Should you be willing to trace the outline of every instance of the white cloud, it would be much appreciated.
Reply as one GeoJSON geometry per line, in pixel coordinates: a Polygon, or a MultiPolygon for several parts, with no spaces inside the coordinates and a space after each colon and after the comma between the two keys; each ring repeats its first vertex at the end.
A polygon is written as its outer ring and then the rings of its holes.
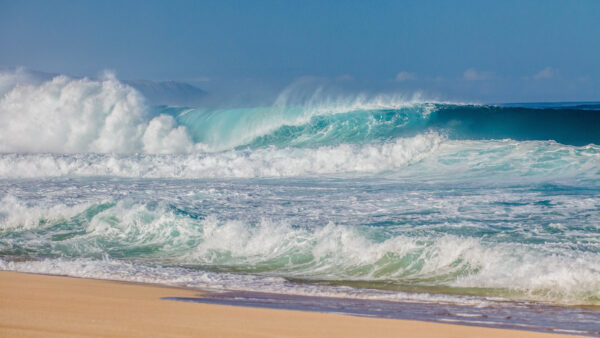
{"type": "Polygon", "coordinates": [[[546,67],[534,75],[533,78],[537,80],[544,79],[549,79],[555,76],[556,74],[556,70],[551,67],[546,67]]]}
{"type": "Polygon", "coordinates": [[[469,68],[463,73],[463,77],[465,80],[472,81],[476,81],[489,79],[493,76],[493,72],[481,71],[477,71],[477,70],[473,68],[469,68]]]}
{"type": "Polygon", "coordinates": [[[400,71],[396,76],[395,80],[399,82],[408,81],[406,80],[411,80],[415,79],[415,74],[413,73],[408,72],[404,71],[400,71]]]}

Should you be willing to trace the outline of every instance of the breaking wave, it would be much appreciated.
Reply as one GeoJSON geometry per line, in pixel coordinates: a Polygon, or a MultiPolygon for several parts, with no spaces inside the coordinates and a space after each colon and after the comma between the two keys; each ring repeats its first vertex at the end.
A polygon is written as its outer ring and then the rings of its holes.
{"type": "Polygon", "coordinates": [[[164,107],[149,107],[141,94],[109,73],[96,80],[86,78],[76,79],[61,75],[47,80],[35,80],[34,76],[22,70],[0,73],[0,153],[131,153],[164,154],[214,152],[236,149],[275,147],[303,147],[313,148],[346,144],[364,144],[389,141],[434,132],[454,140],[551,140],[567,145],[582,146],[600,143],[598,106],[591,105],[554,108],[536,108],[471,105],[428,102],[417,99],[404,100],[392,97],[313,98],[301,103],[286,99],[285,93],[270,107],[227,109],[211,109],[164,107]]]}
{"type": "Polygon", "coordinates": [[[251,150],[236,150],[214,153],[172,154],[166,155],[140,154],[129,155],[117,154],[0,154],[0,178],[85,177],[107,176],[137,178],[236,178],[333,176],[346,175],[381,175],[385,177],[417,180],[487,179],[494,180],[499,178],[535,181],[544,180],[573,180],[580,181],[600,179],[600,146],[579,147],[562,145],[552,141],[529,141],[521,142],[510,140],[484,141],[452,141],[436,133],[427,133],[405,138],[397,138],[388,142],[360,144],[344,144],[311,148],[281,148],[269,147],[251,150]]]}
{"type": "MultiPolygon", "coordinates": [[[[2,201],[11,207],[1,211],[5,218],[0,243],[3,255],[32,254],[52,259],[120,259],[162,262],[167,264],[230,273],[247,273],[269,276],[324,281],[369,282],[373,287],[378,282],[399,288],[436,287],[493,289],[489,295],[518,297],[563,303],[596,304],[600,302],[600,257],[597,251],[580,252],[560,245],[508,242],[500,240],[502,233],[484,238],[469,238],[436,232],[424,233],[420,236],[410,236],[380,228],[338,225],[331,223],[308,227],[291,225],[284,220],[263,219],[255,223],[233,220],[221,220],[214,216],[191,214],[168,204],[141,204],[126,200],[59,209],[27,210],[28,221],[11,216],[23,210],[18,199],[2,201]]],[[[37,262],[38,270],[43,268],[43,262],[37,262]]],[[[18,265],[3,264],[16,269],[18,265]]]]}
{"type": "Polygon", "coordinates": [[[447,103],[390,97],[329,98],[317,95],[297,102],[285,91],[272,106],[230,109],[151,106],[139,92],[108,73],[99,78],[43,77],[24,70],[0,72],[0,270],[28,271],[193,286],[204,285],[247,290],[268,290],[282,292],[361,295],[442,299],[439,293],[549,301],[564,304],[600,304],[600,253],[598,249],[598,188],[600,179],[600,105],[500,106],[447,103]],[[256,180],[250,178],[289,178],[256,180]]]}

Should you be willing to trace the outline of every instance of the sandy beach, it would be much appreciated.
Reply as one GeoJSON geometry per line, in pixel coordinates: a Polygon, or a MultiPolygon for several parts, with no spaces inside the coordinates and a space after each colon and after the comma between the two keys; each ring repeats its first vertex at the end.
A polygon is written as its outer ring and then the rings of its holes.
{"type": "Polygon", "coordinates": [[[87,279],[8,272],[0,272],[0,336],[127,336],[132,337],[163,336],[250,337],[279,337],[283,336],[302,337],[472,337],[556,337],[559,335],[533,332],[475,327],[389,319],[365,318],[341,315],[203,304],[164,300],[160,297],[192,297],[200,291],[151,285],[87,279]]]}

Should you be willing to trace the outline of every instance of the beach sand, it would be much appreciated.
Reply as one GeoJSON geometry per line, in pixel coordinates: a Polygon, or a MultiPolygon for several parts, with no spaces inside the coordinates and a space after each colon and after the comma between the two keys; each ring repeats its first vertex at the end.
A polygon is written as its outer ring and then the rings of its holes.
{"type": "Polygon", "coordinates": [[[35,336],[39,337],[60,336],[126,336],[130,337],[165,336],[242,337],[416,337],[558,337],[559,335],[543,333],[391,319],[367,318],[342,315],[204,304],[165,300],[160,297],[193,297],[201,292],[194,290],[143,284],[7,272],[0,272],[0,336],[35,336]]]}

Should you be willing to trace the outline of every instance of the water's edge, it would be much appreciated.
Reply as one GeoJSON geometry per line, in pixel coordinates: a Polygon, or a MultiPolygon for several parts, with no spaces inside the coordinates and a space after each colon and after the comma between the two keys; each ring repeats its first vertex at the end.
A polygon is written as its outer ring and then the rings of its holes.
{"type": "Polygon", "coordinates": [[[228,291],[224,292],[211,292],[200,294],[195,297],[166,297],[162,299],[198,303],[262,308],[326,313],[379,318],[411,320],[495,328],[591,336],[600,338],[600,331],[597,324],[598,316],[596,311],[584,308],[555,306],[542,304],[525,304],[515,303],[511,306],[497,306],[476,307],[451,304],[440,304],[405,302],[394,302],[378,300],[367,300],[343,298],[304,296],[256,292],[238,291],[228,291]]]}

